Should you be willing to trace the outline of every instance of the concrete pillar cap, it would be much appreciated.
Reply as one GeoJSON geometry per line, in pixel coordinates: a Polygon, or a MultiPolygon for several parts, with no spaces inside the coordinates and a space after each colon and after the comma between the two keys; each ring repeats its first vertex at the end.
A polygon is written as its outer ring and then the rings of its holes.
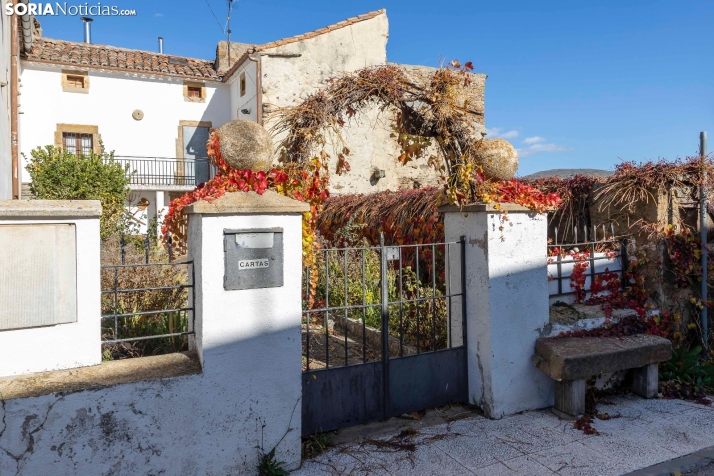
{"type": "Polygon", "coordinates": [[[461,206],[451,204],[439,206],[438,211],[442,213],[451,212],[459,212],[463,213],[472,212],[507,212],[511,213],[515,212],[532,213],[536,213],[535,211],[524,206],[512,203],[471,203],[461,206]]]}
{"type": "Polygon", "coordinates": [[[268,189],[261,196],[255,192],[229,192],[210,203],[206,200],[197,201],[185,207],[182,213],[189,214],[214,215],[243,214],[247,213],[256,214],[271,214],[304,213],[310,210],[309,204],[282,195],[268,189]]]}

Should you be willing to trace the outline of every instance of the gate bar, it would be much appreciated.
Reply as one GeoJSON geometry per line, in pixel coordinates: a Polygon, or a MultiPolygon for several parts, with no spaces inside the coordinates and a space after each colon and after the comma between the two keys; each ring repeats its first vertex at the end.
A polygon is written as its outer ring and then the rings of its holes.
{"type": "Polygon", "coordinates": [[[384,242],[384,234],[380,232],[381,274],[381,307],[382,329],[382,353],[383,375],[383,420],[387,420],[390,413],[391,404],[389,370],[389,326],[388,265],[387,254],[384,242]]]}
{"type": "MultiPolygon", "coordinates": [[[[462,346],[467,350],[467,318],[466,287],[466,236],[462,235],[460,238],[461,246],[461,281],[462,287],[461,291],[462,299],[462,346]]],[[[464,361],[466,368],[466,374],[468,377],[468,357],[464,361]]],[[[468,355],[468,349],[466,354],[468,355]]]]}

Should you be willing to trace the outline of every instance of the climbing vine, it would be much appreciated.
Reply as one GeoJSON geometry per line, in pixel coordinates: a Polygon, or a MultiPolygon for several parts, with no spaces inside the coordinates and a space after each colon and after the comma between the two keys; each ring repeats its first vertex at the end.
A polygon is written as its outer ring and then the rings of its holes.
{"type": "MultiPolygon", "coordinates": [[[[322,236],[328,241],[336,245],[353,245],[365,239],[372,245],[379,244],[380,233],[384,233],[386,244],[407,244],[444,242],[443,215],[437,211],[444,199],[438,187],[431,188],[380,192],[366,195],[358,194],[329,197],[317,221],[317,227],[322,236]],[[342,231],[347,228],[351,231],[347,234],[342,231]]],[[[479,202],[494,203],[497,211],[499,203],[515,203],[541,213],[559,204],[561,200],[556,193],[544,193],[530,186],[522,184],[516,180],[489,183],[487,187],[477,188],[479,202]]]]}
{"type": "Polygon", "coordinates": [[[267,190],[272,190],[283,195],[308,203],[311,210],[303,214],[302,235],[304,261],[308,266],[314,259],[316,219],[320,209],[328,196],[328,186],[329,182],[326,166],[327,155],[323,153],[320,157],[315,157],[301,166],[294,164],[285,164],[267,172],[233,169],[221,158],[218,135],[214,130],[210,136],[208,144],[208,154],[217,169],[216,175],[210,180],[200,185],[194,190],[170,202],[168,211],[161,231],[165,240],[169,231],[172,238],[172,250],[178,254],[184,254],[186,250],[186,230],[187,218],[182,212],[185,207],[199,200],[205,200],[210,203],[229,192],[254,192],[262,195],[267,190]]]}
{"type": "Polygon", "coordinates": [[[283,139],[279,145],[281,161],[285,163],[305,163],[315,150],[325,150],[329,143],[337,155],[337,175],[350,169],[348,159],[350,151],[342,135],[342,129],[347,122],[356,118],[375,105],[383,112],[389,110],[394,136],[401,150],[398,160],[402,165],[427,155],[429,146],[436,143],[442,160],[430,155],[428,163],[443,174],[445,199],[452,203],[463,203],[477,199],[470,179],[481,169],[470,161],[476,143],[481,140],[481,134],[476,132],[473,125],[475,115],[481,115],[482,111],[461,93],[473,82],[471,61],[463,65],[455,59],[417,82],[403,69],[394,65],[384,65],[362,69],[354,73],[347,73],[327,81],[326,87],[307,97],[302,103],[276,111],[272,117],[275,121],[272,132],[283,139]]]}

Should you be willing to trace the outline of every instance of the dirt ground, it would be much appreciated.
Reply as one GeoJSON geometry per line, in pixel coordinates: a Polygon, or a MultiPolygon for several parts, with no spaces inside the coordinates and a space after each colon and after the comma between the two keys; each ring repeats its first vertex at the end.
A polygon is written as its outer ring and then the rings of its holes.
{"type": "MultiPolygon", "coordinates": [[[[337,329],[332,329],[326,337],[324,326],[310,324],[309,371],[326,368],[327,356],[329,350],[329,368],[345,366],[345,335],[337,329]]],[[[372,347],[369,343],[363,348],[362,336],[348,336],[346,340],[347,344],[347,365],[353,365],[362,363],[381,359],[381,349],[372,347]]],[[[307,325],[303,324],[302,329],[303,359],[303,370],[307,370],[307,325]]]]}

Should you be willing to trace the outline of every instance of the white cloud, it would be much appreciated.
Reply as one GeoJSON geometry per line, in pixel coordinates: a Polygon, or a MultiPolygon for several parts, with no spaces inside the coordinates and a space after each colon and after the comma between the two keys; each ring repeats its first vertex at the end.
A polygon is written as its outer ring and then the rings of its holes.
{"type": "Polygon", "coordinates": [[[165,16],[161,13],[157,13],[153,16],[158,17],[162,17],[165,16]]]}
{"type": "Polygon", "coordinates": [[[534,137],[529,137],[521,141],[525,144],[536,144],[541,143],[546,141],[546,139],[542,137],[538,136],[532,136],[534,137]]]}
{"type": "Polygon", "coordinates": [[[535,154],[542,152],[561,152],[573,150],[573,148],[560,145],[552,143],[534,143],[528,147],[522,148],[517,150],[519,157],[528,157],[535,154]]]}
{"type": "Polygon", "coordinates": [[[512,130],[504,132],[504,128],[487,128],[486,130],[488,138],[493,138],[512,139],[516,138],[519,134],[517,130],[512,130]]]}

